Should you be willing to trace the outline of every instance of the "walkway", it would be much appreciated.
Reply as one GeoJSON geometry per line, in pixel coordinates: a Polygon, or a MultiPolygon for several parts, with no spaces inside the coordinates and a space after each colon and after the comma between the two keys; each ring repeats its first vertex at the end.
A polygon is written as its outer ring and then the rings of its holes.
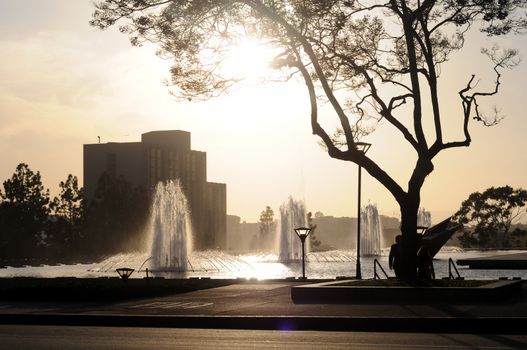
{"type": "Polygon", "coordinates": [[[349,330],[434,332],[495,333],[523,333],[527,318],[527,287],[524,281],[522,296],[512,299],[488,304],[476,303],[450,304],[445,303],[425,304],[394,304],[387,300],[380,300],[375,303],[346,305],[340,304],[294,304],[290,297],[290,286],[300,283],[287,281],[273,282],[249,282],[162,297],[112,303],[0,302],[0,324],[50,324],[154,326],[194,328],[289,329],[349,330]]]}

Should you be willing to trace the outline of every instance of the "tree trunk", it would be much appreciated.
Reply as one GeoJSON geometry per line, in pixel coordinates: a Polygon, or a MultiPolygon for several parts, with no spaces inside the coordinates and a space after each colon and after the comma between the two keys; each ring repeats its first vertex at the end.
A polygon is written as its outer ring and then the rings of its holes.
{"type": "Polygon", "coordinates": [[[417,221],[417,217],[420,204],[420,192],[425,179],[433,170],[433,165],[429,157],[424,157],[420,156],[417,163],[408,185],[408,192],[403,200],[398,201],[400,206],[401,212],[402,251],[402,272],[401,270],[402,279],[410,281],[417,279],[417,252],[418,248],[417,221]]]}
{"type": "Polygon", "coordinates": [[[416,280],[417,276],[417,251],[418,247],[417,236],[417,217],[420,200],[418,195],[413,195],[415,196],[408,195],[406,201],[400,204],[401,214],[402,249],[402,256],[401,279],[408,281],[416,280]]]}

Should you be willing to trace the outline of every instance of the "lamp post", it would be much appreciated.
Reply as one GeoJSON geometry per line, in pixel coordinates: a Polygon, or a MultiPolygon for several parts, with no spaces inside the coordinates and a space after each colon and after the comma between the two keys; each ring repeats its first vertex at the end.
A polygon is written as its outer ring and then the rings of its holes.
{"type": "MultiPolygon", "coordinates": [[[[358,193],[357,216],[357,242],[356,247],[357,245],[356,262],[356,279],[362,279],[360,257],[360,237],[361,215],[361,167],[359,164],[358,169],[358,193]]],[[[355,143],[357,151],[358,151],[364,154],[368,151],[371,145],[370,143],[357,142],[355,143]]]]}
{"type": "Polygon", "coordinates": [[[311,232],[311,228],[303,227],[299,227],[301,228],[295,228],[294,230],[300,239],[301,240],[302,250],[302,279],[305,279],[305,241],[307,237],[310,233],[311,232]]]}

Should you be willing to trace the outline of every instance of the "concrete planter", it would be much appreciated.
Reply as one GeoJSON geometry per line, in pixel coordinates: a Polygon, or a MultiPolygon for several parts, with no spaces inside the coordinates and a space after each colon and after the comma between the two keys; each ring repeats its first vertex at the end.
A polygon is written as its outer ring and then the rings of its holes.
{"type": "Polygon", "coordinates": [[[402,286],[353,286],[353,280],[344,280],[291,287],[291,296],[294,303],[342,304],[379,303],[420,303],[447,302],[451,303],[460,302],[482,302],[502,300],[520,294],[522,289],[522,280],[508,280],[493,281],[478,287],[436,287],[402,286]]]}

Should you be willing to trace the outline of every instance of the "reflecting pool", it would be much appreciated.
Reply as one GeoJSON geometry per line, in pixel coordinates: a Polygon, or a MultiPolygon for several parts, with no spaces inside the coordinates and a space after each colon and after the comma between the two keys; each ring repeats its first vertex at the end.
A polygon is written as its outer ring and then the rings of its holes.
{"type": "MultiPolygon", "coordinates": [[[[182,272],[166,270],[162,271],[155,271],[149,268],[149,275],[158,277],[173,278],[207,277],[214,278],[238,278],[279,279],[301,276],[301,262],[281,262],[277,254],[256,253],[248,254],[237,254],[218,251],[196,251],[191,254],[188,260],[188,271],[182,272]]],[[[129,267],[136,270],[130,278],[142,278],[146,276],[146,270],[149,266],[149,254],[120,254],[108,257],[99,263],[49,266],[48,265],[16,267],[6,267],[0,269],[0,277],[30,276],[35,277],[80,277],[84,278],[113,277],[117,276],[115,269],[121,267],[129,267]]],[[[306,261],[306,277],[316,279],[333,279],[339,276],[355,277],[356,255],[354,250],[334,250],[323,252],[312,252],[307,254],[306,261]]],[[[436,256],[434,263],[437,278],[448,277],[448,258],[453,260],[497,255],[518,253],[523,252],[518,250],[502,251],[465,251],[459,248],[446,246],[436,256]]],[[[463,267],[457,266],[461,276],[467,279],[475,278],[480,279],[496,279],[500,277],[520,277],[527,280],[527,270],[473,270],[463,267]]],[[[373,278],[374,268],[374,257],[361,257],[363,278],[373,278]]],[[[393,271],[388,269],[388,250],[384,249],[377,259],[389,276],[393,276],[393,271]]]]}

